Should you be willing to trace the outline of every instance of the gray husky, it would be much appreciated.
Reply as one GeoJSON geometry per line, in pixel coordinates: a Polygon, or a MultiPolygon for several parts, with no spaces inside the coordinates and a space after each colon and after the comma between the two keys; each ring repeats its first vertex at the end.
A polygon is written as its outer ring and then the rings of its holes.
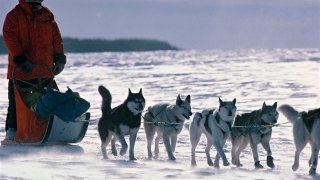
{"type": "Polygon", "coordinates": [[[245,113],[241,115],[237,115],[236,120],[235,118],[234,126],[231,133],[232,149],[231,153],[232,155],[232,163],[239,167],[243,165],[240,162],[240,157],[239,159],[240,154],[246,147],[250,143],[252,151],[255,164],[255,168],[264,168],[260,163],[258,153],[257,146],[260,142],[263,147],[267,152],[267,164],[270,168],[274,168],[273,158],[270,146],[270,141],[272,133],[272,126],[276,124],[278,119],[279,114],[276,109],[277,107],[277,101],[271,106],[266,105],[264,101],[262,109],[256,110],[249,113],[245,113]]]}
{"type": "Polygon", "coordinates": [[[145,100],[142,94],[142,89],[140,89],[139,93],[132,93],[130,89],[126,100],[121,104],[115,108],[111,108],[111,104],[112,98],[110,93],[108,89],[103,86],[99,86],[98,90],[103,99],[102,104],[102,116],[98,123],[98,130],[101,141],[101,150],[104,158],[107,159],[107,155],[106,148],[110,141],[112,146],[112,154],[116,156],[117,152],[115,145],[116,138],[120,142],[122,147],[120,151],[120,155],[124,155],[128,148],[128,146],[125,140],[125,135],[130,135],[130,143],[129,156],[130,160],[136,160],[134,153],[134,147],[136,139],[137,134],[140,127],[141,121],[141,114],[145,106],[145,100]]]}
{"type": "Polygon", "coordinates": [[[236,105],[236,98],[232,101],[222,101],[219,97],[219,108],[216,110],[204,110],[200,113],[196,113],[190,125],[189,129],[191,146],[192,146],[191,151],[191,165],[194,166],[196,165],[195,154],[195,149],[199,142],[201,135],[205,134],[207,138],[207,146],[205,150],[208,165],[213,167],[219,168],[219,160],[222,156],[223,165],[228,167],[229,163],[223,150],[223,146],[225,145],[227,139],[230,135],[232,125],[235,118],[237,109],[236,105]],[[210,151],[212,144],[216,148],[217,152],[216,157],[214,163],[212,161],[210,155],[210,151]]]}
{"type": "Polygon", "coordinates": [[[170,160],[174,160],[176,159],[173,154],[175,150],[177,139],[178,134],[181,132],[184,125],[185,120],[190,118],[192,114],[191,109],[191,104],[190,95],[187,96],[185,100],[181,100],[180,95],[178,95],[177,99],[175,104],[157,104],[153,106],[149,107],[147,112],[144,116],[144,127],[147,141],[148,159],[152,159],[151,145],[156,132],[157,134],[155,141],[155,150],[154,148],[155,157],[158,157],[159,151],[159,146],[158,144],[161,138],[163,138],[163,141],[170,160]]]}
{"type": "Polygon", "coordinates": [[[279,107],[279,111],[293,124],[293,132],[295,147],[296,147],[294,163],[291,169],[295,171],[299,168],[299,157],[301,152],[309,141],[311,145],[312,151],[311,156],[309,162],[310,167],[309,172],[310,176],[316,174],[316,170],[318,162],[318,158],[320,145],[320,108],[308,111],[308,112],[302,111],[304,112],[299,112],[289,105],[283,105],[279,107]]]}

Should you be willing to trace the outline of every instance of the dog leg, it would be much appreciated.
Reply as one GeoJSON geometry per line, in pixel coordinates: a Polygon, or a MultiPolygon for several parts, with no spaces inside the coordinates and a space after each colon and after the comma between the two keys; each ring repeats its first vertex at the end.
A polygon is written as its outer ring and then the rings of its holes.
{"type": "Polygon", "coordinates": [[[312,153],[311,158],[312,156],[311,160],[312,159],[309,171],[310,176],[311,175],[315,175],[316,173],[317,166],[318,162],[319,148],[317,145],[313,144],[312,147],[312,153]]]}
{"type": "Polygon", "coordinates": [[[109,143],[111,139],[112,135],[108,130],[104,129],[98,129],[99,134],[101,142],[101,151],[104,159],[108,159],[106,148],[109,143]]]}
{"type": "Polygon", "coordinates": [[[255,168],[260,169],[264,167],[260,164],[258,153],[257,147],[257,143],[251,143],[251,147],[252,151],[255,164],[254,163],[255,167],[255,168]]]}
{"type": "Polygon", "coordinates": [[[220,155],[223,161],[223,165],[225,166],[229,166],[231,164],[228,161],[224,152],[221,144],[219,143],[221,142],[215,142],[214,145],[217,151],[216,157],[214,162],[214,166],[217,167],[219,167],[219,163],[220,157],[220,155]]]}
{"type": "Polygon", "coordinates": [[[267,152],[267,163],[268,167],[272,168],[276,167],[275,166],[273,162],[273,159],[271,150],[270,145],[268,139],[265,139],[263,137],[261,142],[263,147],[267,152]]]}
{"type": "Polygon", "coordinates": [[[296,146],[295,156],[294,160],[294,164],[292,166],[292,170],[295,171],[299,168],[299,157],[301,152],[303,148],[301,149],[300,147],[299,150],[296,146]]]}
{"type": "Polygon", "coordinates": [[[213,166],[215,166],[213,167],[219,169],[220,167],[219,163],[220,159],[220,156],[218,152],[217,152],[215,157],[214,164],[213,166]]]}
{"type": "Polygon", "coordinates": [[[304,128],[302,123],[298,122],[296,123],[295,123],[293,128],[293,132],[301,132],[299,133],[294,133],[294,141],[296,149],[295,153],[294,164],[292,166],[292,170],[295,171],[299,168],[299,164],[300,154],[302,150],[303,150],[306,145],[308,141],[305,134],[302,135],[301,133],[304,133],[304,128]]]}
{"type": "MultiPolygon", "coordinates": [[[[193,128],[190,128],[189,135],[190,135],[191,151],[191,164],[192,166],[196,166],[195,151],[196,148],[199,142],[201,135],[201,133],[193,132],[195,131],[191,129],[193,128]]],[[[191,127],[193,127],[192,125],[191,127]]]]}
{"type": "Polygon", "coordinates": [[[101,145],[101,149],[103,156],[104,159],[108,159],[106,148],[110,141],[112,136],[110,133],[106,133],[109,135],[104,139],[106,140],[102,141],[101,145]]]}
{"type": "Polygon", "coordinates": [[[172,152],[175,152],[176,145],[177,139],[177,135],[173,135],[172,137],[171,135],[171,140],[172,152]]]}
{"type": "Polygon", "coordinates": [[[121,143],[121,147],[120,154],[122,157],[125,153],[126,154],[128,148],[128,144],[126,142],[123,134],[121,133],[116,133],[116,136],[120,143],[121,143]]]}
{"type": "Polygon", "coordinates": [[[163,136],[163,140],[166,150],[168,154],[168,158],[171,160],[176,160],[176,158],[174,157],[170,143],[170,139],[169,135],[168,135],[164,133],[163,136]]]}
{"type": "MultiPolygon", "coordinates": [[[[153,124],[149,123],[144,123],[144,128],[146,136],[147,144],[148,159],[151,160],[152,158],[152,154],[151,147],[152,143],[155,133],[155,128],[153,124]]],[[[152,115],[151,117],[150,112],[147,112],[144,117],[145,122],[152,122],[152,115]]]]}
{"type": "Polygon", "coordinates": [[[319,152],[320,144],[319,133],[320,135],[320,118],[316,119],[313,125],[313,127],[310,135],[311,137],[311,150],[312,148],[311,159],[310,157],[311,161],[309,163],[310,167],[309,174],[311,175],[315,175],[316,173],[316,172],[318,161],[319,152]]]}
{"type": "Polygon", "coordinates": [[[134,155],[134,150],[137,134],[138,133],[131,133],[129,138],[130,142],[129,157],[130,160],[137,160],[134,155]]]}
{"type": "Polygon", "coordinates": [[[308,162],[309,166],[311,166],[313,161],[313,157],[312,150],[311,148],[311,153],[310,158],[308,162]]]}
{"type": "MultiPolygon", "coordinates": [[[[234,158],[234,162],[232,162],[232,163],[238,167],[242,167],[242,165],[240,161],[240,156],[241,152],[245,149],[248,144],[248,141],[245,140],[245,137],[240,137],[239,141],[235,143],[235,149],[234,155],[232,155],[233,157],[231,158],[234,158]]],[[[233,147],[234,145],[232,145],[232,149],[233,147]]],[[[231,160],[233,161],[233,159],[231,160]]]]}
{"type": "MultiPolygon", "coordinates": [[[[210,156],[210,151],[213,144],[212,145],[212,140],[210,140],[207,136],[207,145],[205,151],[207,159],[207,162],[209,166],[214,166],[214,165],[210,156]]],[[[219,162],[218,165],[219,167],[219,162]]],[[[200,136],[199,137],[200,139],[200,136]]]]}
{"type": "Polygon", "coordinates": [[[152,159],[152,154],[151,147],[154,135],[154,132],[152,135],[151,134],[149,138],[147,135],[147,146],[148,158],[149,160],[152,159]]]}
{"type": "Polygon", "coordinates": [[[161,139],[162,138],[158,135],[155,139],[155,146],[154,150],[155,158],[158,158],[159,154],[159,142],[161,139]]]}
{"type": "Polygon", "coordinates": [[[236,153],[237,161],[237,165],[236,163],[237,167],[242,167],[243,166],[240,161],[240,155],[243,150],[247,147],[248,144],[249,143],[244,140],[240,145],[236,153]]]}
{"type": "Polygon", "coordinates": [[[112,147],[111,151],[112,149],[112,154],[115,156],[117,156],[117,152],[115,142],[116,142],[116,138],[114,136],[111,141],[111,149],[112,147]]]}
{"type": "Polygon", "coordinates": [[[237,165],[238,162],[238,158],[236,156],[236,152],[238,148],[239,144],[235,142],[237,141],[233,140],[231,142],[232,146],[231,151],[231,163],[235,165],[237,165]]]}

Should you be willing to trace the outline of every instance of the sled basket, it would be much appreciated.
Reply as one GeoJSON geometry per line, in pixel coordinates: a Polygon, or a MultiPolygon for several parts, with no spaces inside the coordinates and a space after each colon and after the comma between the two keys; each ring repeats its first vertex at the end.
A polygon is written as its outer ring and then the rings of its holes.
{"type": "Polygon", "coordinates": [[[6,140],[1,142],[2,145],[11,144],[41,145],[46,143],[51,144],[57,144],[76,143],[81,141],[84,137],[88,127],[90,119],[90,113],[86,112],[71,122],[65,122],[55,115],[50,115],[47,117],[43,117],[35,114],[26,99],[34,94],[42,91],[44,87],[49,87],[58,90],[57,85],[53,78],[54,76],[51,70],[46,66],[37,65],[33,65],[32,73],[34,74],[35,80],[38,82],[34,83],[29,81],[20,80],[15,78],[15,71],[13,72],[14,90],[16,109],[17,129],[15,139],[14,141],[6,140]],[[52,76],[43,78],[40,72],[44,70],[44,69],[52,74],[52,76]],[[30,84],[26,87],[20,85],[24,83],[30,84]]]}

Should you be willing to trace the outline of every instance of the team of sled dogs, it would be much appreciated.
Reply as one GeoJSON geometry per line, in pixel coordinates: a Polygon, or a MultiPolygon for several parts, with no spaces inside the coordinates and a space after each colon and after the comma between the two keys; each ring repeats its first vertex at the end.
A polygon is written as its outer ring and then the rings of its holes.
{"type": "Polygon", "coordinates": [[[185,126],[189,131],[191,147],[191,165],[196,166],[196,155],[195,150],[203,133],[207,139],[207,145],[205,151],[208,165],[219,168],[219,161],[221,157],[224,166],[230,165],[223,149],[227,139],[231,136],[231,163],[239,167],[242,166],[239,156],[249,143],[253,156],[255,168],[263,168],[259,160],[257,146],[260,142],[267,154],[267,166],[271,168],[275,167],[270,146],[270,142],[272,133],[272,127],[276,125],[280,111],[289,121],[293,123],[293,130],[294,142],[296,149],[294,163],[292,167],[294,171],[298,169],[300,153],[308,142],[311,144],[312,151],[309,163],[310,167],[309,174],[316,174],[320,142],[320,108],[306,112],[299,112],[289,105],[283,105],[277,108],[277,101],[272,105],[268,105],[264,102],[261,108],[248,113],[237,115],[236,99],[229,101],[224,101],[219,98],[219,106],[215,109],[207,109],[194,114],[193,119],[189,125],[184,123],[188,119],[192,116],[191,107],[191,98],[189,94],[184,100],[178,95],[175,104],[161,103],[149,107],[144,115],[142,114],[145,108],[145,99],[141,90],[137,93],[132,93],[130,89],[127,97],[123,103],[113,108],[111,107],[112,97],[108,89],[103,86],[99,86],[98,90],[102,98],[102,116],[98,123],[98,130],[101,141],[101,150],[104,158],[108,159],[106,148],[111,140],[111,151],[113,155],[117,156],[117,150],[115,145],[116,139],[121,143],[120,155],[124,155],[127,152],[128,146],[124,136],[129,135],[129,156],[130,160],[135,160],[134,149],[136,139],[141,123],[143,123],[144,129],[146,135],[148,158],[158,157],[159,151],[159,141],[162,139],[170,160],[176,160],[174,154],[178,135],[185,126]],[[213,145],[217,152],[213,163],[210,155],[210,150],[213,145]],[[151,146],[155,136],[154,156],[152,153],[151,146]]]}

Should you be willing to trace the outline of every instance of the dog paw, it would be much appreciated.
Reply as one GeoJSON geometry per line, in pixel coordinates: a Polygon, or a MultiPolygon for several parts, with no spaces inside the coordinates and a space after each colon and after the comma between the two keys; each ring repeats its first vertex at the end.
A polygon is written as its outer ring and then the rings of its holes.
{"type": "Polygon", "coordinates": [[[152,160],[153,154],[148,152],[148,160],[152,160]]]}
{"type": "Polygon", "coordinates": [[[316,173],[316,168],[311,167],[309,171],[309,175],[315,175],[316,173]]]}
{"type": "Polygon", "coordinates": [[[170,155],[169,160],[175,161],[177,159],[173,156],[171,156],[170,155]]]}
{"type": "Polygon", "coordinates": [[[292,166],[292,170],[295,171],[299,168],[299,164],[293,164],[292,166]]]}
{"type": "Polygon", "coordinates": [[[267,156],[267,163],[268,167],[272,168],[276,167],[275,166],[273,162],[273,157],[271,156],[267,156]]]}
{"type": "Polygon", "coordinates": [[[244,166],[240,163],[235,165],[238,167],[240,167],[244,166]]]}
{"type": "Polygon", "coordinates": [[[137,160],[135,157],[130,157],[129,159],[132,161],[137,160]]]}
{"type": "Polygon", "coordinates": [[[158,158],[159,154],[160,153],[155,151],[154,153],[154,157],[158,158]]]}
{"type": "Polygon", "coordinates": [[[127,147],[123,147],[122,149],[121,147],[120,154],[121,156],[125,155],[127,151],[127,147]]]}
{"type": "Polygon", "coordinates": [[[225,162],[223,162],[224,167],[225,166],[229,166],[231,164],[227,161],[225,162]]]}
{"type": "Polygon", "coordinates": [[[260,163],[260,161],[256,161],[258,162],[254,162],[256,163],[254,164],[256,169],[260,169],[264,168],[260,163]]]}
{"type": "Polygon", "coordinates": [[[104,151],[102,151],[103,160],[104,159],[108,159],[107,153],[104,151]]]}
{"type": "Polygon", "coordinates": [[[220,168],[219,164],[213,164],[213,167],[217,169],[221,169],[220,168]]]}
{"type": "Polygon", "coordinates": [[[116,155],[117,157],[118,153],[116,149],[112,149],[112,153],[115,157],[116,155]]]}
{"type": "Polygon", "coordinates": [[[208,161],[207,162],[209,166],[214,166],[213,162],[210,160],[208,161]]]}
{"type": "Polygon", "coordinates": [[[237,165],[236,161],[233,157],[231,160],[231,162],[233,165],[237,165]]]}

